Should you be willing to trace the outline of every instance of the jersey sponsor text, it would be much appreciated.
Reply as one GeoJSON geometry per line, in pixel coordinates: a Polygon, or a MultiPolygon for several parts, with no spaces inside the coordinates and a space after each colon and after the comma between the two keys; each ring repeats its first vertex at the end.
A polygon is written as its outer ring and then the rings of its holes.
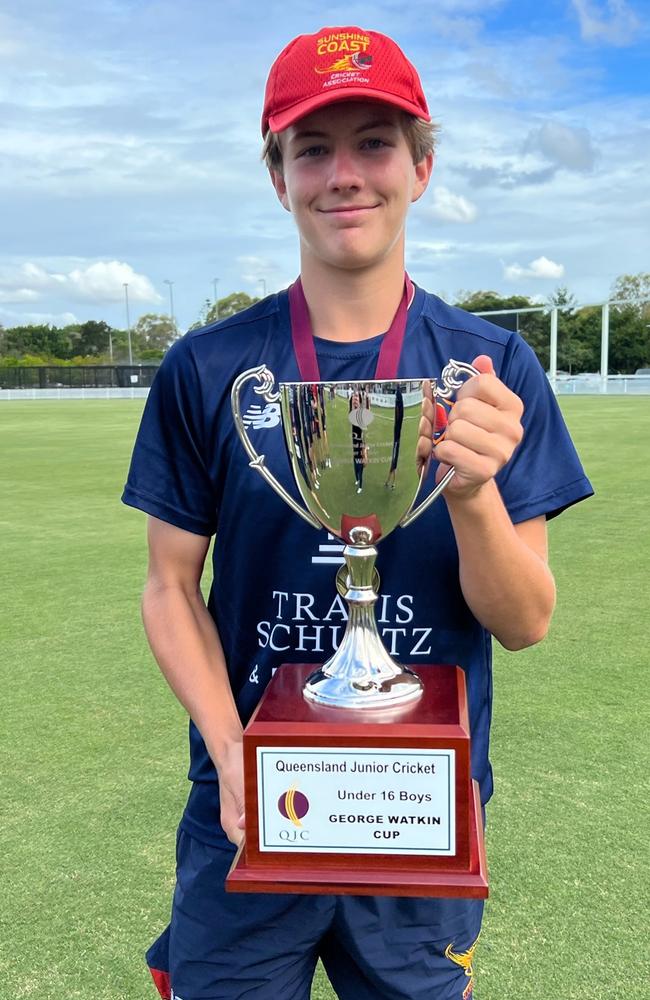
{"type": "MultiPolygon", "coordinates": [[[[343,599],[337,593],[331,601],[318,605],[313,593],[273,591],[274,616],[257,622],[258,646],[263,649],[269,648],[275,652],[295,651],[309,653],[326,653],[336,651],[343,637],[349,615],[343,599]]],[[[379,630],[390,656],[430,656],[432,627],[418,627],[414,625],[413,594],[382,594],[377,601],[376,614],[379,630]]]]}

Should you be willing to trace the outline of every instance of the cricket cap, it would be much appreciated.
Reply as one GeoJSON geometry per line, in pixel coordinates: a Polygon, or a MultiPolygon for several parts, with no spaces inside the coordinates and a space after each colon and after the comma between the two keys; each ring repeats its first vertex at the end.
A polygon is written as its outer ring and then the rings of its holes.
{"type": "Polygon", "coordinates": [[[378,101],[396,106],[426,121],[432,120],[417,71],[396,43],[386,35],[352,26],[344,27],[325,27],[313,34],[298,36],[285,47],[274,62],[267,81],[261,126],[263,137],[269,131],[280,132],[311,112],[332,103],[347,100],[378,101]]]}

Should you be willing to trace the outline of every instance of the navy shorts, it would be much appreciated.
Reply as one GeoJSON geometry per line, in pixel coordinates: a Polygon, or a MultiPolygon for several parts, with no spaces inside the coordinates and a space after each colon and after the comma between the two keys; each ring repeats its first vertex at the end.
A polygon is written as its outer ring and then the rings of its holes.
{"type": "Polygon", "coordinates": [[[234,856],[233,851],[209,846],[180,830],[177,847],[177,878],[170,925],[147,952],[147,963],[163,1000],[308,1000],[317,959],[321,958],[337,996],[345,1000],[470,1000],[473,990],[472,960],[482,918],[483,900],[225,893],[224,881],[234,856]]]}

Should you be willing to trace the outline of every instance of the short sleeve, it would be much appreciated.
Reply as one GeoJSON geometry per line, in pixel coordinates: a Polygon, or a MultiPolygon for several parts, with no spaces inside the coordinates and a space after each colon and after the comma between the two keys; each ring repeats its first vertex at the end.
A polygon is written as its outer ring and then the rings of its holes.
{"type": "Polygon", "coordinates": [[[216,498],[210,475],[205,443],[201,384],[192,353],[190,339],[185,337],[173,344],[167,353],[155,377],[148,396],[135,444],[126,485],[122,497],[123,502],[185,530],[205,536],[215,534],[217,521],[216,498]]]}
{"type": "Polygon", "coordinates": [[[498,475],[497,480],[503,500],[514,524],[542,515],[551,518],[573,504],[592,495],[593,490],[583,468],[548,380],[532,349],[517,334],[509,342],[500,376],[503,382],[520,397],[524,405],[523,423],[524,437],[510,461],[498,475]]]}

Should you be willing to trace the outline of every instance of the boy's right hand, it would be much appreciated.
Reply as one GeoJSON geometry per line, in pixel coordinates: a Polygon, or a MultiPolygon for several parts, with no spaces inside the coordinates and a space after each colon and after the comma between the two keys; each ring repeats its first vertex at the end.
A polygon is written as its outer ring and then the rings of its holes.
{"type": "Polygon", "coordinates": [[[243,766],[243,746],[241,740],[228,743],[221,753],[218,762],[215,762],[219,778],[220,798],[220,817],[223,828],[229,840],[238,847],[241,843],[244,835],[244,789],[243,766]]]}

